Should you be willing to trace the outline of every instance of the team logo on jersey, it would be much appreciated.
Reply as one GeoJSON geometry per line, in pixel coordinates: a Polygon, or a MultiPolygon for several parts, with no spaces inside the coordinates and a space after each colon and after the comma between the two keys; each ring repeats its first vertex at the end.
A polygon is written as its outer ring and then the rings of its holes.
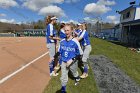
{"type": "Polygon", "coordinates": [[[62,49],[66,51],[71,51],[75,52],[75,48],[68,47],[64,46],[62,46],[62,49]]]}

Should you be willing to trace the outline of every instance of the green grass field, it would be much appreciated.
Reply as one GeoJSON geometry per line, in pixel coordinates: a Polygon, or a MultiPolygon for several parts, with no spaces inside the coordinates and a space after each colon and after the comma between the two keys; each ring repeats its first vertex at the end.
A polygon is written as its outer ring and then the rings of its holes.
{"type": "MultiPolygon", "coordinates": [[[[88,78],[86,79],[82,79],[78,85],[76,87],[74,84],[74,79],[73,81],[70,77],[67,85],[67,93],[98,93],[98,91],[96,87],[95,81],[94,80],[94,76],[90,68],[89,74],[90,74],[88,78]]],[[[59,77],[54,77],[50,80],[49,84],[46,88],[44,92],[45,93],[60,93],[62,92],[58,92],[56,91],[60,90],[61,86],[60,78],[60,74],[59,77]]]]}
{"type": "Polygon", "coordinates": [[[106,56],[110,58],[113,62],[114,63],[129,76],[136,82],[140,85],[140,54],[134,52],[125,47],[111,43],[103,40],[98,39],[94,38],[96,39],[91,39],[91,42],[94,42],[92,43],[93,49],[92,54],[98,55],[101,54],[106,56]]]}
{"type": "MultiPolygon", "coordinates": [[[[93,48],[91,54],[98,55],[104,55],[110,58],[113,62],[114,63],[118,66],[128,75],[135,81],[140,85],[140,54],[136,53],[131,51],[125,47],[118,45],[102,40],[94,38],[91,39],[92,47],[93,48]]],[[[79,85],[77,86],[74,85],[74,79],[73,81],[70,77],[69,79],[67,87],[67,92],[70,93],[98,93],[98,88],[97,90],[96,84],[94,79],[94,75],[90,68],[89,73],[89,77],[87,79],[83,79],[81,80],[79,85]]],[[[59,77],[54,77],[50,80],[49,85],[45,88],[44,93],[59,93],[61,92],[57,92],[61,87],[60,78],[60,74],[59,77]]],[[[79,71],[80,73],[80,70],[79,71]]]]}

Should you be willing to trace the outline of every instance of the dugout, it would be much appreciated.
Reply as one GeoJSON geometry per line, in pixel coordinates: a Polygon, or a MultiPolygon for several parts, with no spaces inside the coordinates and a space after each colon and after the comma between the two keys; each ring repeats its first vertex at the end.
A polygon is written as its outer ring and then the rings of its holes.
{"type": "Polygon", "coordinates": [[[24,36],[31,36],[36,37],[45,36],[46,30],[44,29],[25,29],[23,30],[24,36]]]}
{"type": "Polygon", "coordinates": [[[133,46],[134,47],[140,47],[140,19],[138,20],[128,22],[122,23],[122,30],[123,28],[122,33],[122,38],[124,41],[124,42],[128,43],[128,44],[133,46]]]}
{"type": "Polygon", "coordinates": [[[140,15],[139,17],[140,13],[140,5],[133,5],[119,12],[119,14],[121,14],[120,20],[121,30],[121,42],[129,45],[133,47],[140,47],[140,15]]]}

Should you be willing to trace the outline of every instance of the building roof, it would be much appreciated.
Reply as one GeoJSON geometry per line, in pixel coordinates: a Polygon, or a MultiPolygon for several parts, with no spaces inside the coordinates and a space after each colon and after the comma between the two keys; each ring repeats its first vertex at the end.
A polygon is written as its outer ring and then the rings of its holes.
{"type": "Polygon", "coordinates": [[[140,7],[140,5],[131,5],[131,6],[119,12],[120,15],[122,13],[133,8],[135,8],[140,7]]]}
{"type": "Polygon", "coordinates": [[[140,19],[136,20],[125,22],[121,23],[124,25],[133,25],[140,24],[140,19]]]}

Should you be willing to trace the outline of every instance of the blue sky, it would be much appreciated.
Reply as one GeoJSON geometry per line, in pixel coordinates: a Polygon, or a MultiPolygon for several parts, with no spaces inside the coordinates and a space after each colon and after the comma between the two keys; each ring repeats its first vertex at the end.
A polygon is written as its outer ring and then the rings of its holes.
{"type": "MultiPolygon", "coordinates": [[[[94,19],[98,16],[103,19],[101,20],[107,22],[111,22],[118,23],[119,21],[119,16],[116,12],[116,10],[122,10],[130,6],[129,3],[130,2],[135,0],[0,0],[0,21],[3,22],[13,22],[17,23],[26,22],[36,21],[40,19],[42,19],[43,20],[45,16],[49,14],[53,14],[58,16],[60,21],[64,21],[67,22],[71,20],[71,21],[78,22],[83,21],[83,19],[89,22],[94,19]]],[[[136,0],[136,4],[139,4],[140,2],[139,0],[136,0]]]]}

